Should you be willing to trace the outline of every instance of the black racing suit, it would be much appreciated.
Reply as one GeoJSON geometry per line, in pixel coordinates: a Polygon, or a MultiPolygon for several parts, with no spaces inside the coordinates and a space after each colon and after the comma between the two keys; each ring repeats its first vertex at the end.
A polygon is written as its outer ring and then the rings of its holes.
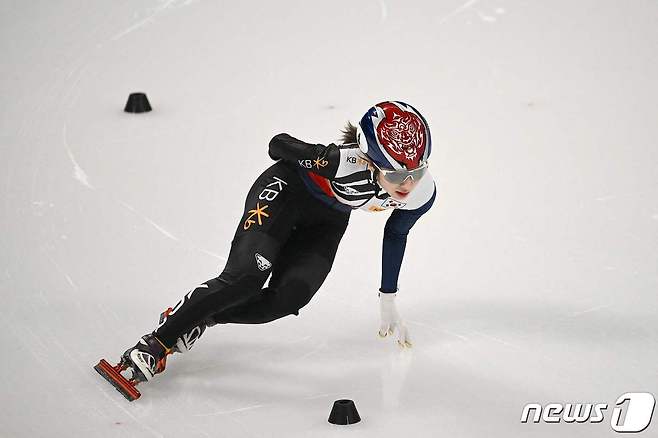
{"type": "Polygon", "coordinates": [[[155,335],[168,349],[176,345],[181,352],[189,349],[207,326],[217,323],[265,323],[295,313],[307,304],[323,283],[330,270],[340,241],[346,229],[352,209],[360,208],[375,211],[394,209],[385,227],[382,256],[382,285],[380,292],[395,293],[408,232],[417,220],[431,208],[436,195],[435,184],[427,174],[406,203],[394,200],[379,186],[367,163],[361,159],[356,145],[331,145],[310,144],[280,133],[269,142],[269,157],[279,161],[258,177],[247,196],[244,212],[236,231],[225,268],[219,276],[198,286],[183,297],[176,306],[164,314],[155,335]],[[269,287],[262,287],[271,273],[269,287]]]}

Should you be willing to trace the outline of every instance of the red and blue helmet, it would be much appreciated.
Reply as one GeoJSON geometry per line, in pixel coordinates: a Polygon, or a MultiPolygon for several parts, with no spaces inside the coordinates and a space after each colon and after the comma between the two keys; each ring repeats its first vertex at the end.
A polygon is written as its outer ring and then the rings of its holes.
{"type": "Polygon", "coordinates": [[[429,127],[424,117],[411,105],[398,101],[386,101],[377,104],[368,110],[357,126],[357,139],[360,150],[381,169],[405,170],[412,170],[424,164],[431,153],[431,137],[429,127]]]}

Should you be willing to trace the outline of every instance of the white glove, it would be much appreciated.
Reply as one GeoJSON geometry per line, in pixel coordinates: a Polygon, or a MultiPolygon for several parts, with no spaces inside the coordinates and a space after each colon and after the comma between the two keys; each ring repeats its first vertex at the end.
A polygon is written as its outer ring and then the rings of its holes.
{"type": "Polygon", "coordinates": [[[408,348],[412,347],[411,340],[406,326],[401,319],[398,313],[395,302],[396,293],[383,293],[379,292],[380,304],[381,323],[379,331],[379,336],[383,338],[393,334],[397,329],[398,335],[398,343],[401,347],[408,348]]]}

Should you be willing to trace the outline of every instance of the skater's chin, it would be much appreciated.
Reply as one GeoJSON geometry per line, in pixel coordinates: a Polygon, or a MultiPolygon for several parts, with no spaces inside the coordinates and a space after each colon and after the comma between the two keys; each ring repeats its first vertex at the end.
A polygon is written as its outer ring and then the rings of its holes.
{"type": "Polygon", "coordinates": [[[393,195],[393,197],[397,200],[405,200],[408,196],[410,192],[406,191],[407,192],[403,191],[396,190],[393,195]]]}

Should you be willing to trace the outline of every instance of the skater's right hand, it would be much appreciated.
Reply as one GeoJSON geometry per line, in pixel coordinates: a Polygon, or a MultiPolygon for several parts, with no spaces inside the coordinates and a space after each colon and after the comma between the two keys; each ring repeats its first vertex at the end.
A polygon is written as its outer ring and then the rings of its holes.
{"type": "Polygon", "coordinates": [[[379,292],[380,304],[380,308],[381,322],[379,332],[379,336],[383,338],[394,334],[397,330],[398,338],[398,344],[404,348],[411,348],[412,346],[411,340],[406,326],[400,317],[395,304],[396,293],[383,293],[379,292]]]}

